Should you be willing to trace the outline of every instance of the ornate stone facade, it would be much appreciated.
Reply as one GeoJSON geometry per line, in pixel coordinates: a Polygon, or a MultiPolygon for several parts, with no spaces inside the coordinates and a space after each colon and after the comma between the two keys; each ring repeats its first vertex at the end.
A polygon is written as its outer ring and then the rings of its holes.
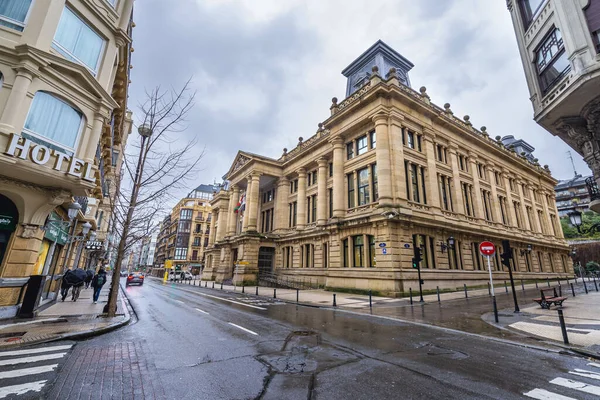
{"type": "MultiPolygon", "coordinates": [[[[518,278],[542,278],[573,273],[558,220],[553,188],[556,183],[546,166],[506,148],[499,139],[491,139],[485,128],[475,130],[467,116],[460,120],[451,113],[449,103],[444,109],[432,104],[423,87],[419,93],[400,82],[394,73],[386,73],[386,80],[375,69],[362,88],[340,103],[334,98],[330,117],[320,125],[317,133],[278,159],[240,152],[235,160],[247,159],[241,167],[230,169],[225,178],[229,183],[229,190],[218,193],[212,201],[216,227],[207,250],[204,278],[249,283],[260,277],[273,275],[324,287],[374,291],[395,295],[418,287],[417,274],[411,262],[415,245],[422,247],[425,255],[421,268],[426,289],[456,287],[464,284],[484,284],[488,278],[486,266],[477,249],[478,243],[488,239],[499,245],[502,239],[511,239],[518,278]],[[449,236],[457,241],[453,248],[446,243],[449,236]]],[[[507,273],[496,258],[491,261],[496,279],[506,279],[507,273]]]]}

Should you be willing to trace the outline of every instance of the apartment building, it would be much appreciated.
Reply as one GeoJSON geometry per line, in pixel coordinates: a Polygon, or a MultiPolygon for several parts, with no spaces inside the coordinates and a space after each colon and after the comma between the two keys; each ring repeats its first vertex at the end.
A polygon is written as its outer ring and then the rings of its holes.
{"type": "Polygon", "coordinates": [[[0,257],[0,316],[12,316],[18,310],[20,289],[27,283],[30,288],[34,283],[29,276],[41,276],[42,301],[52,300],[54,294],[53,279],[74,264],[85,266],[102,260],[107,256],[96,251],[91,261],[86,260],[86,242],[90,239],[106,244],[112,207],[123,149],[131,127],[131,116],[127,109],[127,95],[129,80],[133,0],[61,0],[45,1],[23,0],[3,0],[0,5],[0,150],[0,257]]]}
{"type": "MultiPolygon", "coordinates": [[[[468,115],[460,118],[453,114],[450,103],[440,107],[432,102],[425,87],[412,89],[408,74],[414,64],[379,40],[341,73],[348,79],[345,100],[332,99],[329,118],[318,124],[317,133],[305,140],[301,136],[296,147],[275,158],[239,151],[224,177],[230,187],[218,193],[211,202],[215,229],[211,229],[203,278],[250,283],[267,274],[274,274],[294,280],[318,282],[324,287],[369,290],[394,296],[418,287],[417,271],[411,267],[415,246],[423,250],[422,275],[425,289],[448,288],[485,283],[488,279],[487,265],[478,250],[478,244],[485,239],[494,242],[500,253],[502,239],[511,240],[516,278],[544,278],[572,273],[568,248],[559,225],[554,192],[556,183],[547,166],[542,166],[528,151],[516,152],[519,146],[527,150],[526,144],[511,137],[492,136],[485,127],[474,128],[468,115]]],[[[507,271],[496,254],[491,263],[495,279],[507,279],[507,271]]]]}

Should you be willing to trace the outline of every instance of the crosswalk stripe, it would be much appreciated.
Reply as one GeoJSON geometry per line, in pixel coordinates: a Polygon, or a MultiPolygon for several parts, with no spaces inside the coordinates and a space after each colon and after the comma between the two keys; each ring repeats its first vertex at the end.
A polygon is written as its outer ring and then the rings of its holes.
{"type": "Polygon", "coordinates": [[[558,394],[542,389],[537,389],[537,388],[529,392],[523,394],[526,396],[534,399],[543,400],[577,400],[574,398],[565,396],[558,394]]]}
{"type": "Polygon", "coordinates": [[[47,380],[43,380],[41,381],[31,382],[29,383],[9,386],[0,388],[0,399],[5,398],[10,395],[20,395],[30,391],[40,392],[43,388],[47,380]]]}
{"type": "Polygon", "coordinates": [[[16,356],[20,355],[33,354],[45,352],[50,352],[55,351],[66,350],[70,349],[73,345],[59,345],[61,346],[42,347],[44,348],[31,349],[11,351],[0,352],[0,357],[9,356],[16,356]]]}
{"type": "Polygon", "coordinates": [[[589,363],[586,365],[595,367],[597,368],[600,368],[600,364],[596,363],[589,363]]]}
{"type": "Polygon", "coordinates": [[[207,314],[208,316],[209,313],[198,308],[195,308],[196,310],[204,314],[207,314]]]}
{"type": "Polygon", "coordinates": [[[0,372],[0,379],[4,379],[17,377],[21,377],[29,375],[32,375],[49,372],[53,371],[59,364],[51,364],[53,365],[42,366],[15,370],[3,372],[0,372]]]}
{"type": "Polygon", "coordinates": [[[37,362],[42,361],[62,358],[68,353],[64,352],[60,353],[51,354],[36,356],[27,357],[12,359],[0,360],[0,366],[13,365],[23,363],[37,362]]]}
{"type": "Polygon", "coordinates": [[[578,390],[587,393],[600,396],[600,387],[573,380],[562,378],[554,378],[550,383],[572,389],[578,390]]]}
{"type": "Polygon", "coordinates": [[[575,371],[569,371],[570,374],[572,374],[584,377],[593,379],[600,380],[600,374],[590,371],[579,369],[575,369],[575,371]]]}

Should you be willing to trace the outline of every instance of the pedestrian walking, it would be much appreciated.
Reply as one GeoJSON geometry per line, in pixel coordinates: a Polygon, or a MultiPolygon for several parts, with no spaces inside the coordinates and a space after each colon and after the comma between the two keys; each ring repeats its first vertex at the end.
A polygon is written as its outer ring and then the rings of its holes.
{"type": "Polygon", "coordinates": [[[61,300],[64,302],[69,290],[72,285],[70,278],[72,272],[69,268],[63,275],[63,278],[61,284],[61,293],[60,291],[61,296],[61,300]]]}
{"type": "Polygon", "coordinates": [[[85,289],[88,289],[94,276],[94,272],[90,269],[88,269],[86,270],[85,289]]]}
{"type": "Polygon", "coordinates": [[[91,285],[92,286],[94,290],[93,297],[93,303],[96,304],[98,300],[100,292],[107,279],[107,275],[104,269],[104,268],[101,267],[96,275],[93,277],[91,285]]]}

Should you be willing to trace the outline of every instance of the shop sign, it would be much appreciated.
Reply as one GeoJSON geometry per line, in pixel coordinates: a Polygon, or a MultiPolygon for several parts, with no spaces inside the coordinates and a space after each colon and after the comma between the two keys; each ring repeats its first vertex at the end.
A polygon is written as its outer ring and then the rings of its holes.
{"type": "Polygon", "coordinates": [[[68,240],[68,231],[63,226],[63,221],[57,214],[53,212],[47,225],[45,233],[45,238],[51,241],[56,241],[57,244],[64,245],[68,240]]]}
{"type": "Polygon", "coordinates": [[[57,171],[61,171],[64,163],[68,166],[66,174],[72,176],[91,182],[95,182],[95,171],[92,164],[77,158],[34,142],[29,139],[24,138],[17,134],[13,133],[10,136],[8,145],[4,154],[25,160],[28,160],[38,165],[46,165],[50,160],[51,156],[56,157],[51,168],[57,171]]]}
{"type": "Polygon", "coordinates": [[[16,220],[15,216],[9,215],[0,214],[0,230],[6,230],[11,231],[15,230],[16,226],[16,220]]]}

